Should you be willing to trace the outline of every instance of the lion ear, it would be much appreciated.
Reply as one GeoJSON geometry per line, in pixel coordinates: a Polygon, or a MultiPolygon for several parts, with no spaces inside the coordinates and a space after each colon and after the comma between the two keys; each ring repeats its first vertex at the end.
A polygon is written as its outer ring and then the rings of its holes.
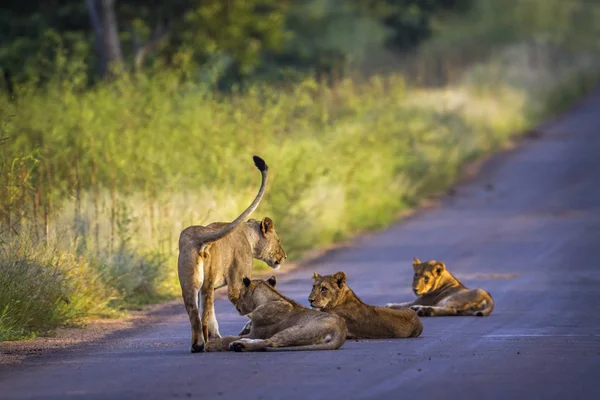
{"type": "Polygon", "coordinates": [[[436,265],[434,270],[435,272],[438,276],[442,274],[442,273],[446,268],[444,263],[442,262],[438,262],[436,265]]]}
{"type": "Polygon", "coordinates": [[[422,264],[420,260],[417,258],[413,258],[413,264],[412,262],[413,270],[416,271],[417,271],[418,267],[422,264]]]}
{"type": "Polygon", "coordinates": [[[313,275],[313,280],[317,280],[321,278],[321,277],[318,273],[314,272],[313,275]]]}
{"type": "Polygon", "coordinates": [[[270,286],[274,288],[276,287],[277,279],[275,276],[270,276],[272,277],[268,278],[267,282],[270,286]]]}
{"type": "Polygon", "coordinates": [[[244,277],[243,280],[244,285],[247,287],[249,287],[251,283],[251,281],[248,277],[244,277]]]}
{"type": "Polygon", "coordinates": [[[265,217],[261,222],[261,230],[263,234],[263,235],[267,235],[268,233],[272,233],[274,230],[274,222],[269,217],[265,217]]]}
{"type": "Polygon", "coordinates": [[[345,283],[347,279],[347,275],[343,272],[338,272],[333,275],[333,276],[336,281],[336,282],[340,288],[341,288],[344,283],[345,283]]]}

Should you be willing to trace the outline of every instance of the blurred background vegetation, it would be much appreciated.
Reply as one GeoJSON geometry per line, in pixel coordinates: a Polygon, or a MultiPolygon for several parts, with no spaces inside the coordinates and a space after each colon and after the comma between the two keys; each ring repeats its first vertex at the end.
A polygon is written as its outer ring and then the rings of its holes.
{"type": "Polygon", "coordinates": [[[256,216],[272,216],[290,257],[296,260],[309,249],[349,237],[362,230],[385,227],[403,210],[454,183],[464,163],[502,147],[512,138],[592,90],[599,78],[600,0],[95,0],[23,0],[5,5],[0,13],[0,316],[0,340],[27,338],[94,316],[106,316],[177,295],[176,259],[178,233],[188,225],[231,220],[252,200],[260,180],[250,158],[254,153],[263,156],[271,167],[270,188],[256,216]]]}

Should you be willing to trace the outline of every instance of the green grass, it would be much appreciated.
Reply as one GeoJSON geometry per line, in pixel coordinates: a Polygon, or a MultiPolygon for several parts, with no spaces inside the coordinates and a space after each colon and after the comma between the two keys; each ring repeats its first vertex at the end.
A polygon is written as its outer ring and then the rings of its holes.
{"type": "MultiPolygon", "coordinates": [[[[309,79],[289,86],[254,85],[243,93],[217,94],[189,82],[181,83],[177,74],[168,71],[151,76],[127,76],[84,90],[72,80],[57,80],[44,89],[22,85],[14,102],[0,94],[1,117],[13,116],[6,130],[10,140],[2,141],[2,167],[0,191],[0,340],[31,337],[62,325],[79,322],[89,315],[104,315],[178,295],[176,264],[178,235],[187,225],[232,220],[251,202],[261,179],[251,160],[253,153],[262,156],[270,165],[270,181],[267,194],[254,217],[271,216],[292,261],[311,249],[347,238],[361,231],[386,227],[400,212],[455,182],[465,163],[503,147],[511,137],[572,103],[596,84],[599,76],[591,72],[600,64],[586,49],[565,49],[565,43],[551,44],[511,37],[478,61],[470,60],[445,88],[425,89],[409,85],[401,75],[379,76],[360,82],[347,79],[329,88],[309,79]],[[555,59],[563,50],[566,57],[555,59]]],[[[435,38],[420,57],[442,54],[465,38],[454,28],[455,35],[435,38]]]]}
{"type": "Polygon", "coordinates": [[[0,248],[0,341],[30,338],[38,334],[47,334],[57,327],[81,323],[89,315],[107,316],[116,315],[108,306],[108,302],[114,294],[103,284],[85,259],[58,249],[47,249],[22,240],[15,240],[9,245],[5,245],[0,248]]]}

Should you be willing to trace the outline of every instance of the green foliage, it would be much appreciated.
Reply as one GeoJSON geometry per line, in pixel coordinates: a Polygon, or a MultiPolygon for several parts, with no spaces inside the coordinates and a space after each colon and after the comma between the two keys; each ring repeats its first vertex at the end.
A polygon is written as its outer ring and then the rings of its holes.
{"type": "Polygon", "coordinates": [[[330,68],[344,68],[348,63],[359,64],[368,53],[370,48],[380,49],[388,33],[377,19],[369,15],[362,15],[358,13],[352,2],[340,0],[309,0],[295,3],[290,9],[287,16],[287,24],[293,35],[286,46],[284,56],[287,61],[306,67],[313,67],[318,71],[330,68]]]}
{"type": "Polygon", "coordinates": [[[20,238],[11,240],[10,244],[0,245],[0,341],[34,337],[38,334],[44,334],[60,326],[81,322],[88,315],[112,315],[107,305],[111,293],[103,286],[98,277],[85,259],[56,248],[47,248],[42,244],[20,238]]]}
{"type": "Polygon", "coordinates": [[[109,304],[112,308],[130,308],[146,304],[154,303],[165,298],[165,292],[161,290],[164,281],[168,274],[167,272],[165,256],[157,253],[144,256],[126,248],[122,248],[111,254],[104,254],[97,262],[96,269],[103,278],[108,286],[115,289],[117,294],[109,304]]]}
{"type": "MultiPolygon", "coordinates": [[[[410,49],[431,35],[431,21],[441,12],[466,9],[468,0],[256,0],[183,0],[161,1],[121,0],[116,3],[114,10],[118,24],[119,42],[128,70],[175,68],[188,79],[228,88],[233,84],[245,83],[250,78],[265,80],[283,80],[313,72],[338,78],[344,75],[349,67],[360,66],[365,59],[382,52],[410,49]]],[[[0,17],[0,65],[17,82],[38,80],[42,83],[59,74],[54,68],[62,68],[56,57],[69,60],[68,65],[74,60],[86,60],[86,81],[96,81],[101,70],[103,38],[95,36],[86,2],[79,0],[53,0],[45,2],[26,1],[7,6],[0,17]],[[21,68],[26,59],[26,69],[21,68]]]]}
{"type": "MultiPolygon", "coordinates": [[[[18,82],[44,81],[64,75],[65,69],[72,68],[81,68],[80,61],[94,59],[90,44],[91,34],[88,30],[87,23],[88,19],[86,9],[83,1],[67,1],[53,0],[41,2],[26,0],[8,4],[4,6],[0,15],[0,69],[10,73],[10,78],[18,82]],[[69,63],[77,59],[77,65],[70,68],[69,63]]],[[[74,71],[68,71],[70,78],[74,71]]]]}
{"type": "Polygon", "coordinates": [[[446,19],[449,13],[459,15],[470,9],[473,0],[353,0],[352,5],[358,15],[368,15],[377,19],[389,32],[386,42],[387,47],[393,50],[406,50],[413,49],[424,40],[429,38],[433,32],[432,23],[442,14],[446,19]]]}
{"type": "MultiPolygon", "coordinates": [[[[139,61],[143,65],[156,68],[176,68],[187,75],[196,77],[198,67],[202,67],[201,75],[211,72],[221,64],[226,63],[219,73],[241,79],[251,73],[261,63],[263,53],[281,48],[287,37],[284,25],[286,2],[275,0],[184,0],[149,2],[130,0],[117,2],[115,11],[119,24],[119,37],[127,63],[132,66],[139,61]],[[150,56],[137,59],[141,50],[146,47],[150,56]],[[164,39],[153,43],[162,34],[164,39]]],[[[48,2],[35,2],[27,1],[23,4],[14,4],[4,9],[0,17],[0,61],[3,71],[9,71],[10,78],[18,82],[38,79],[43,83],[48,76],[56,77],[55,67],[60,67],[55,57],[69,58],[73,54],[81,59],[90,60],[87,78],[96,78],[100,70],[94,46],[102,46],[102,38],[95,39],[85,2],[78,0],[53,0],[48,2]],[[55,47],[60,47],[61,51],[54,53],[55,47]],[[27,59],[25,70],[21,67],[27,59]]]]}

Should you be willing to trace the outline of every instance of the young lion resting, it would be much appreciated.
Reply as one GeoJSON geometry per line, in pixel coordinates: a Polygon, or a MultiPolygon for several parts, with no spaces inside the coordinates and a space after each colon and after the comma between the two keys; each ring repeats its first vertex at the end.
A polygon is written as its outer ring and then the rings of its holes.
{"type": "Polygon", "coordinates": [[[418,296],[413,302],[396,304],[388,303],[386,307],[394,309],[403,309],[410,308],[416,311],[419,316],[488,316],[494,308],[494,303],[490,294],[482,289],[469,290],[447,270],[444,263],[433,260],[422,262],[416,257],[413,261],[414,274],[413,285],[413,292],[418,296]]]}
{"type": "Polygon", "coordinates": [[[348,329],[348,338],[359,339],[398,338],[418,337],[422,333],[423,327],[421,322],[414,310],[394,310],[368,305],[362,302],[346,284],[347,275],[343,272],[338,272],[333,275],[322,276],[314,272],[313,276],[314,284],[308,300],[313,308],[344,318],[348,329]]]}
{"type": "Polygon", "coordinates": [[[236,307],[240,315],[247,315],[251,320],[250,334],[243,336],[231,336],[207,342],[204,349],[206,352],[231,350],[238,351],[292,350],[334,350],[340,348],[345,340],[347,332],[346,325],[343,319],[335,315],[317,312],[304,307],[293,300],[282,295],[274,289],[275,279],[271,277],[270,281],[254,280],[244,277],[243,286],[236,307]]]}
{"type": "Polygon", "coordinates": [[[253,266],[253,258],[260,259],[276,270],[286,258],[280,239],[275,231],[273,221],[267,217],[260,221],[252,219],[243,222],[258,206],[265,192],[268,172],[268,166],[260,157],[254,156],[255,165],[261,172],[262,180],[259,192],[249,207],[231,223],[213,223],[207,226],[190,226],[182,231],[179,240],[178,273],[182,291],[182,295],[192,328],[191,353],[202,352],[205,341],[211,338],[220,338],[217,322],[214,311],[214,293],[216,289],[228,285],[228,298],[236,306],[241,288],[242,278],[250,274],[253,266]],[[200,293],[202,300],[202,318],[200,318],[198,303],[200,293]]]}

